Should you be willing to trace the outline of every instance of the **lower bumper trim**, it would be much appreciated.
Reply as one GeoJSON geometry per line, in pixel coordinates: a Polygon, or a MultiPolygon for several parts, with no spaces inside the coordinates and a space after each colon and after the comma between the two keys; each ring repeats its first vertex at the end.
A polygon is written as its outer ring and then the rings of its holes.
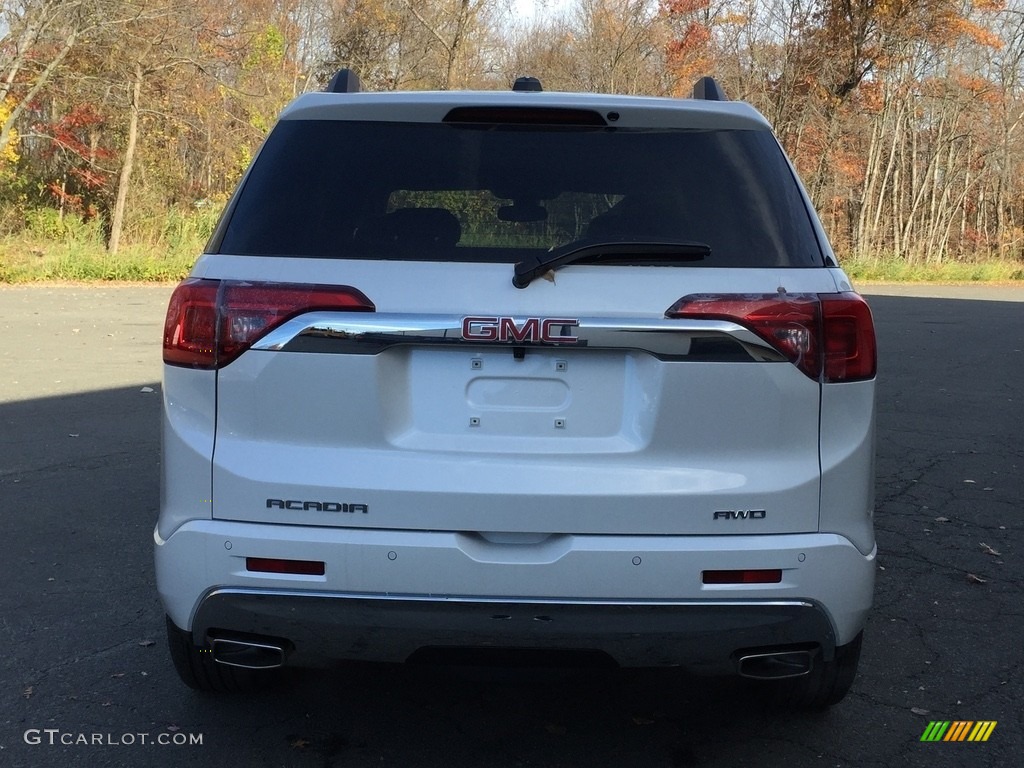
{"type": "Polygon", "coordinates": [[[405,595],[393,596],[219,588],[206,594],[193,617],[193,641],[204,647],[215,639],[243,635],[284,639],[290,644],[289,665],[316,666],[338,660],[404,662],[420,649],[434,647],[601,651],[622,667],[682,667],[694,672],[737,672],[737,661],[747,649],[769,649],[798,645],[815,647],[825,660],[833,658],[836,634],[823,608],[810,601],[716,601],[660,602],[582,601],[405,595]]]}

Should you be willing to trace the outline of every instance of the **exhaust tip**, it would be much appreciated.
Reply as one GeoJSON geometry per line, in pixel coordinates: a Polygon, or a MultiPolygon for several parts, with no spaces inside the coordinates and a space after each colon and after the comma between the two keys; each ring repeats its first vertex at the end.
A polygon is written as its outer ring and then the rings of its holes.
{"type": "Polygon", "coordinates": [[[285,659],[285,653],[282,645],[271,642],[260,642],[237,640],[225,638],[213,638],[212,643],[213,659],[218,663],[228,666],[250,669],[272,669],[282,667],[285,659]]]}
{"type": "Polygon", "coordinates": [[[762,680],[770,680],[797,677],[808,674],[813,668],[813,656],[811,651],[805,650],[796,650],[765,653],[758,653],[742,656],[739,660],[739,674],[744,677],[762,680]]]}

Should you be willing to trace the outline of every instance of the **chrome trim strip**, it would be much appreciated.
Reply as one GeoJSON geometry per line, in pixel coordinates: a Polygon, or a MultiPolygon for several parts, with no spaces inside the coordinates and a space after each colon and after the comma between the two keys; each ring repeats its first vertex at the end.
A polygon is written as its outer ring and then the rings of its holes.
{"type": "Polygon", "coordinates": [[[318,344],[315,350],[349,354],[377,354],[391,347],[402,345],[444,345],[492,349],[513,347],[561,349],[613,349],[645,351],[662,358],[685,358],[701,350],[696,340],[731,340],[755,362],[785,362],[785,357],[764,340],[742,326],[728,321],[657,319],[633,320],[614,318],[579,318],[577,326],[560,326],[568,342],[491,342],[463,339],[462,333],[463,316],[383,313],[313,312],[298,316],[276,328],[252,345],[251,349],[267,351],[310,351],[302,348],[302,341],[318,340],[329,344],[318,344]]]}
{"type": "Polygon", "coordinates": [[[200,605],[210,598],[235,595],[303,598],[312,597],[321,598],[404,602],[486,604],[496,603],[520,605],[608,606],[726,607],[785,607],[816,608],[814,601],[804,599],[782,600],[777,599],[697,600],[577,599],[538,597],[440,595],[382,593],[353,593],[311,590],[283,590],[270,588],[220,587],[208,590],[197,603],[190,618],[190,625],[200,605]]]}

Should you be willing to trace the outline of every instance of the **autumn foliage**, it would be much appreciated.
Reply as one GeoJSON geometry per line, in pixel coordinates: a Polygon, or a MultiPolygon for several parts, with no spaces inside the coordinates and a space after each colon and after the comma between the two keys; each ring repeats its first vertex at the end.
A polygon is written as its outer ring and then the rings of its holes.
{"type": "Polygon", "coordinates": [[[540,77],[548,90],[591,90],[687,97],[696,78],[713,73],[731,97],[751,102],[771,121],[804,180],[839,253],[892,255],[924,263],[984,255],[1021,260],[1024,241],[1024,0],[573,0],[544,15],[518,19],[503,0],[24,0],[0,8],[0,228],[14,233],[37,208],[101,222],[112,250],[123,240],[156,242],[172,211],[179,218],[220,206],[241,176],[281,107],[298,94],[320,88],[341,65],[354,67],[369,90],[505,88],[521,73],[540,77]]]}

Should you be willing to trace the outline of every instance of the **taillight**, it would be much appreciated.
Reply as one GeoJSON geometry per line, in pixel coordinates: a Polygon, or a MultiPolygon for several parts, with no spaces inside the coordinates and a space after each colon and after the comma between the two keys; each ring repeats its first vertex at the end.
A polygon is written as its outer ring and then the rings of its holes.
{"type": "Polygon", "coordinates": [[[713,319],[731,321],[747,328],[769,343],[809,377],[816,381],[837,382],[871,379],[876,374],[876,352],[874,328],[868,304],[855,293],[828,294],[777,294],[695,294],[682,298],[665,313],[670,318],[713,319]]]}
{"type": "Polygon", "coordinates": [[[175,289],[170,300],[165,321],[163,344],[163,362],[179,366],[214,367],[216,360],[216,307],[219,282],[194,279],[186,279],[175,289]]]}
{"type": "Polygon", "coordinates": [[[876,340],[871,312],[866,302],[859,295],[847,293],[834,296],[822,296],[824,339],[824,380],[828,382],[854,381],[873,378],[876,374],[877,366],[876,340]]]}
{"type": "Polygon", "coordinates": [[[291,318],[305,312],[322,310],[349,311],[374,311],[374,306],[366,296],[352,287],[274,283],[255,283],[198,279],[186,279],[175,289],[170,301],[165,322],[163,346],[163,361],[172,365],[209,369],[224,367],[240,355],[262,336],[291,318]]]}

